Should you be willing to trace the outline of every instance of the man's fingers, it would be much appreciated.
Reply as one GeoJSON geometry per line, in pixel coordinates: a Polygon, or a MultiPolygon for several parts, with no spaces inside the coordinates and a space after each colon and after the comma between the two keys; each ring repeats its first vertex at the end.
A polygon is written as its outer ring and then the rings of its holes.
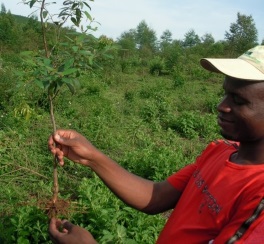
{"type": "Polygon", "coordinates": [[[49,232],[51,232],[51,233],[57,230],[58,228],[58,226],[60,222],[60,220],[55,219],[57,218],[52,218],[50,221],[49,228],[49,232]]]}
{"type": "Polygon", "coordinates": [[[67,220],[63,220],[62,223],[63,228],[67,230],[69,232],[71,232],[74,226],[74,225],[67,220]]]}

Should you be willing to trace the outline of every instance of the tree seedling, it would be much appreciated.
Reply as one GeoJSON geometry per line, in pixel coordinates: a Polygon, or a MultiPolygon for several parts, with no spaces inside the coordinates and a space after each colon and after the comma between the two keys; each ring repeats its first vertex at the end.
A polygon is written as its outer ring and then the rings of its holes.
{"type": "MultiPolygon", "coordinates": [[[[78,78],[82,73],[93,69],[94,62],[93,61],[96,56],[101,54],[94,45],[98,40],[88,32],[97,30],[91,27],[91,23],[94,21],[86,9],[92,10],[85,0],[64,0],[62,6],[57,14],[53,14],[47,9],[52,5],[54,10],[58,7],[56,2],[48,2],[45,0],[23,0],[23,3],[29,5],[30,9],[35,9],[32,14],[39,13],[41,27],[42,31],[43,49],[37,52],[29,51],[22,52],[22,54],[26,63],[30,69],[30,75],[37,86],[43,89],[47,97],[49,104],[51,121],[53,129],[53,134],[56,130],[56,123],[54,113],[54,102],[60,91],[63,86],[67,86],[73,95],[78,84],[78,78]],[[78,31],[72,28],[63,27],[70,22],[78,31]],[[89,20],[89,24],[84,28],[82,21],[89,20]]],[[[45,208],[48,212],[49,218],[54,217],[60,214],[65,215],[70,203],[58,198],[59,191],[58,174],[58,165],[56,157],[54,157],[53,168],[53,195],[51,200],[46,204],[45,208]]]]}

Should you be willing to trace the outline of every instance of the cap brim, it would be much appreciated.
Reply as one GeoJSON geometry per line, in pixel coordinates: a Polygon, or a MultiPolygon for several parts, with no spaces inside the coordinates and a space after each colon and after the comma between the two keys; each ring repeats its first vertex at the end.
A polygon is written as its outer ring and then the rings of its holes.
{"type": "Polygon", "coordinates": [[[203,68],[212,72],[221,73],[234,78],[248,80],[264,80],[264,74],[252,65],[245,61],[241,59],[216,59],[204,58],[200,60],[200,62],[203,68]]]}

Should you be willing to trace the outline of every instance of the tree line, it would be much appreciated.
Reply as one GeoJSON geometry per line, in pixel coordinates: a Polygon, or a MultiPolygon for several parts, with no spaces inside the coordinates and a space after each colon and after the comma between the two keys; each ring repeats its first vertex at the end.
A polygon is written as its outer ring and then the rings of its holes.
{"type": "MultiPolygon", "coordinates": [[[[160,74],[173,73],[174,69],[178,69],[181,62],[186,63],[186,60],[195,62],[202,56],[224,57],[222,56],[236,57],[250,48],[258,44],[258,34],[253,17],[238,13],[236,22],[230,24],[230,30],[226,31],[224,40],[216,41],[210,32],[200,36],[192,29],[188,30],[182,39],[173,39],[171,30],[166,29],[159,38],[154,30],[143,19],[135,28],[122,32],[116,41],[106,36],[100,36],[96,42],[93,35],[91,39],[91,45],[96,45],[96,48],[104,47],[108,45],[115,46],[111,51],[111,55],[115,60],[114,64],[112,61],[100,60],[102,66],[119,69],[117,71],[127,72],[136,67],[147,67],[151,73],[160,74]]],[[[20,16],[14,15],[8,9],[8,12],[2,3],[0,15],[0,43],[2,56],[7,53],[19,53],[26,50],[38,50],[42,48],[42,32],[40,23],[37,17],[34,15],[28,18],[20,16]]],[[[54,24],[50,24],[48,34],[50,33],[50,37],[51,43],[54,36],[53,30],[54,24]]],[[[74,30],[71,28],[62,28],[62,34],[66,38],[68,32],[74,30]]],[[[50,47],[54,44],[49,43],[50,47]]],[[[260,44],[264,44],[264,40],[260,44]]]]}

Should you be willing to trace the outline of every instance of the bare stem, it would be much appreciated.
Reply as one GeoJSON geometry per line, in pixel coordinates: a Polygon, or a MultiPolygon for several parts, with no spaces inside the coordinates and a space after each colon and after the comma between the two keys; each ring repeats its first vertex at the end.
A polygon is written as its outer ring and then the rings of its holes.
{"type": "MultiPolygon", "coordinates": [[[[56,156],[54,156],[53,163],[53,194],[52,201],[55,206],[56,201],[57,203],[59,190],[58,177],[58,165],[56,156]]],[[[40,12],[40,17],[42,28],[43,45],[45,50],[45,54],[48,59],[50,57],[50,53],[48,49],[46,33],[46,29],[43,17],[43,13],[45,9],[45,0],[42,0],[42,2],[40,12]]],[[[54,114],[53,99],[55,98],[50,94],[48,94],[49,98],[50,110],[50,114],[51,120],[53,127],[53,133],[55,133],[56,129],[56,124],[54,114]]],[[[56,211],[53,211],[51,216],[55,216],[56,215],[56,211]]]]}
{"type": "MultiPolygon", "coordinates": [[[[58,165],[56,156],[54,156],[53,163],[53,200],[52,200],[55,205],[56,200],[57,202],[59,190],[58,177],[58,165]]],[[[53,127],[53,133],[57,132],[56,131],[56,124],[54,115],[53,98],[50,94],[49,96],[50,110],[50,114],[51,120],[53,127]]]]}

